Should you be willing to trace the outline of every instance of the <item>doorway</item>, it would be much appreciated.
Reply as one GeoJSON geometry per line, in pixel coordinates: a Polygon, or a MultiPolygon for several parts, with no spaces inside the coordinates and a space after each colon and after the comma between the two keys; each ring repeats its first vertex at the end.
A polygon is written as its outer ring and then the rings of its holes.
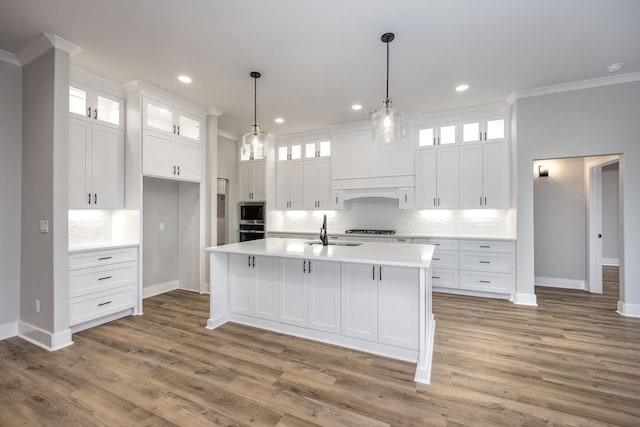
{"type": "Polygon", "coordinates": [[[620,155],[534,160],[534,209],[535,285],[540,286],[580,290],[596,294],[603,294],[603,268],[605,268],[605,283],[617,283],[619,254],[622,250],[619,239],[623,232],[619,215],[623,203],[619,195],[620,155]],[[608,280],[613,274],[617,280],[608,280]]]}
{"type": "Polygon", "coordinates": [[[217,240],[216,244],[219,246],[229,243],[229,220],[228,222],[229,214],[228,191],[229,187],[228,180],[219,178],[217,180],[217,240]]]}

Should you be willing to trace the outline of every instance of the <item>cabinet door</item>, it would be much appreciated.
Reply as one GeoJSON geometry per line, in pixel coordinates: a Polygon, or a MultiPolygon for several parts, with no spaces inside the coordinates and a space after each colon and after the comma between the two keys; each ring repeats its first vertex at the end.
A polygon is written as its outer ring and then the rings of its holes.
{"type": "Polygon", "coordinates": [[[378,331],[377,317],[378,313],[377,298],[377,280],[373,279],[377,276],[377,266],[369,264],[349,263],[342,263],[341,270],[341,281],[342,285],[341,294],[342,298],[341,311],[341,327],[342,335],[373,341],[377,341],[378,331]]]}
{"type": "Polygon", "coordinates": [[[277,279],[277,268],[279,259],[275,257],[256,256],[255,259],[255,273],[256,277],[255,288],[255,316],[262,318],[277,321],[279,316],[278,304],[279,302],[279,285],[277,279]]]}
{"type": "Polygon", "coordinates": [[[502,141],[506,140],[508,136],[507,133],[506,122],[505,118],[492,118],[484,121],[484,141],[502,141]]]}
{"type": "Polygon", "coordinates": [[[418,349],[419,327],[419,277],[417,268],[384,266],[378,267],[380,271],[378,279],[378,342],[410,349],[418,349]]]}
{"type": "Polygon", "coordinates": [[[308,274],[309,310],[309,328],[340,334],[340,263],[323,261],[309,260],[308,264],[309,276],[308,274]]]}
{"type": "Polygon", "coordinates": [[[250,255],[230,254],[229,257],[229,303],[231,312],[249,315],[253,314],[255,310],[252,303],[253,297],[255,294],[255,270],[252,266],[250,255]]]}
{"type": "Polygon", "coordinates": [[[95,207],[102,209],[121,209],[124,204],[124,131],[116,128],[95,124],[92,127],[91,162],[91,190],[95,207]]]}
{"type": "Polygon", "coordinates": [[[181,112],[175,112],[176,128],[176,134],[178,138],[192,143],[196,142],[201,143],[202,139],[202,121],[197,117],[181,112]]]}
{"type": "Polygon", "coordinates": [[[459,207],[459,147],[443,147],[437,149],[437,203],[437,207],[448,209],[455,209],[459,207]]]}
{"type": "Polygon", "coordinates": [[[298,326],[308,327],[308,312],[307,308],[308,294],[307,286],[308,264],[307,260],[296,258],[284,258],[280,261],[282,266],[281,275],[281,316],[280,318],[282,322],[298,326]]]}
{"type": "Polygon", "coordinates": [[[109,126],[119,129],[124,129],[124,100],[121,98],[93,89],[92,92],[92,103],[94,110],[93,117],[96,122],[105,126],[109,126]]]}
{"type": "Polygon", "coordinates": [[[418,209],[437,208],[437,191],[436,171],[437,166],[436,159],[437,153],[436,149],[429,149],[427,150],[417,150],[415,154],[415,207],[418,209]]]}
{"type": "Polygon", "coordinates": [[[277,163],[276,180],[276,209],[281,210],[285,210],[289,208],[290,191],[289,174],[289,164],[285,162],[277,163]]]}
{"type": "Polygon", "coordinates": [[[483,170],[484,206],[487,208],[508,208],[510,179],[509,178],[509,152],[508,141],[500,142],[485,143],[483,151],[483,170]]]}
{"type": "Polygon", "coordinates": [[[254,172],[252,163],[240,162],[239,167],[239,201],[245,201],[250,200],[253,192],[254,172]]]}
{"type": "Polygon", "coordinates": [[[174,135],[176,131],[173,116],[172,108],[168,105],[146,98],[143,101],[143,128],[153,130],[157,132],[161,132],[168,135],[174,135]]]}
{"type": "Polygon", "coordinates": [[[175,143],[175,154],[176,176],[178,179],[198,182],[202,181],[203,157],[202,147],[200,144],[187,142],[178,139],[175,143]]]}
{"type": "MultiPolygon", "coordinates": [[[[303,195],[303,208],[309,210],[318,208],[318,181],[319,165],[317,161],[313,160],[304,162],[303,195]]],[[[309,144],[315,146],[315,144],[309,144]]]]}
{"type": "Polygon", "coordinates": [[[289,169],[290,197],[290,209],[294,209],[299,210],[303,209],[304,191],[304,167],[302,161],[292,162],[289,169]]]}
{"type": "Polygon", "coordinates": [[[265,179],[265,162],[263,161],[253,163],[253,194],[252,200],[262,201],[266,200],[265,179]]]}
{"type": "Polygon", "coordinates": [[[147,175],[163,177],[174,178],[173,169],[175,165],[174,160],[174,140],[172,136],[164,135],[156,132],[144,131],[143,134],[143,174],[147,175]]]}
{"type": "MultiPolygon", "coordinates": [[[[331,209],[331,160],[327,158],[322,158],[316,161],[317,165],[317,191],[318,207],[321,209],[331,209]]],[[[320,152],[322,157],[323,149],[322,151],[323,145],[327,142],[320,142],[320,152]]],[[[330,149],[326,148],[325,153],[330,149]]]]}
{"type": "Polygon", "coordinates": [[[477,209],[483,207],[483,186],[482,181],[483,177],[482,162],[482,144],[472,144],[474,145],[462,146],[460,150],[460,208],[467,209],[477,209]]]}
{"type": "Polygon", "coordinates": [[[93,116],[93,110],[89,110],[90,104],[91,90],[88,86],[74,82],[71,82],[69,89],[69,109],[70,117],[86,121],[90,121],[93,116]]]}
{"type": "Polygon", "coordinates": [[[69,121],[69,128],[68,167],[69,171],[68,178],[68,190],[69,208],[91,208],[93,200],[89,198],[90,189],[88,184],[90,179],[90,173],[88,169],[91,166],[88,160],[90,157],[91,135],[91,124],[87,121],[71,118],[69,121]]]}

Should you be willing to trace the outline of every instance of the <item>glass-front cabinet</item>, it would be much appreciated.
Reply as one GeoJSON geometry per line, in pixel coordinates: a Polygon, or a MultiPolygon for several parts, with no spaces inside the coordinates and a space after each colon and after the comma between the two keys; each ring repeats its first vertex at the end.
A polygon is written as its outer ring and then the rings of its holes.
{"type": "Polygon", "coordinates": [[[491,118],[487,119],[466,121],[462,121],[462,142],[466,143],[469,142],[494,141],[501,141],[507,139],[506,124],[505,118],[491,118]]]}
{"type": "Polygon", "coordinates": [[[454,122],[437,125],[418,128],[418,147],[421,148],[433,147],[443,145],[455,144],[459,142],[459,135],[458,124],[454,122]]]}
{"type": "Polygon", "coordinates": [[[149,130],[161,132],[174,135],[178,138],[189,142],[200,143],[202,139],[202,120],[194,116],[156,100],[145,98],[143,105],[144,111],[144,127],[149,130]]]}
{"type": "Polygon", "coordinates": [[[101,124],[120,129],[124,129],[124,99],[98,90],[77,82],[72,81],[69,88],[69,109],[70,117],[74,117],[83,120],[101,124]]]}

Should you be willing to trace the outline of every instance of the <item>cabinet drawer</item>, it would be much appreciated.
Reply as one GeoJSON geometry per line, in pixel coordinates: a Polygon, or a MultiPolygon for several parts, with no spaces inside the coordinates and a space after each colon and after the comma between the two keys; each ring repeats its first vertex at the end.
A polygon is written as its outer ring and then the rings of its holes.
{"type": "Polygon", "coordinates": [[[458,270],[440,269],[435,268],[431,271],[432,279],[432,286],[436,287],[459,288],[458,270]]]}
{"type": "Polygon", "coordinates": [[[95,293],[90,295],[73,298],[70,301],[70,310],[69,317],[70,326],[72,326],[104,316],[134,307],[135,304],[136,286],[127,286],[111,290],[95,293]]]}
{"type": "Polygon", "coordinates": [[[510,274],[488,273],[462,271],[460,275],[460,287],[463,289],[479,291],[503,293],[511,293],[513,288],[513,276],[510,274]]]}
{"type": "Polygon", "coordinates": [[[69,279],[70,297],[75,297],[131,284],[137,283],[137,261],[131,261],[112,265],[75,270],[69,271],[69,279]]]}
{"type": "Polygon", "coordinates": [[[432,258],[432,268],[445,268],[458,269],[458,252],[456,251],[441,250],[441,249],[437,247],[432,258]]]}
{"type": "Polygon", "coordinates": [[[464,252],[460,252],[460,270],[468,270],[492,272],[503,273],[512,273],[512,254],[500,253],[492,253],[464,252]]]}
{"type": "Polygon", "coordinates": [[[499,241],[462,240],[460,243],[460,250],[463,251],[490,252],[513,253],[513,242],[499,241]]]}
{"type": "Polygon", "coordinates": [[[73,270],[82,268],[92,267],[128,261],[137,261],[137,247],[127,247],[127,248],[91,250],[69,254],[69,270],[73,270]]]}
{"type": "Polygon", "coordinates": [[[453,251],[457,251],[458,249],[458,242],[457,240],[445,239],[429,239],[429,243],[436,246],[436,252],[438,249],[442,250],[453,251]]]}

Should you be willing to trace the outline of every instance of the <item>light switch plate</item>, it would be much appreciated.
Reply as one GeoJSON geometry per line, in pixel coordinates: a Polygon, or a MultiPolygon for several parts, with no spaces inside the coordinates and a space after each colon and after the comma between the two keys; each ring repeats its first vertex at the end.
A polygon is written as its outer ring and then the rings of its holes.
{"type": "Polygon", "coordinates": [[[161,223],[163,222],[159,223],[159,231],[164,231],[165,229],[165,223],[161,223]]]}
{"type": "Polygon", "coordinates": [[[40,220],[40,233],[48,233],[49,231],[48,221],[46,220],[40,220]]]}

